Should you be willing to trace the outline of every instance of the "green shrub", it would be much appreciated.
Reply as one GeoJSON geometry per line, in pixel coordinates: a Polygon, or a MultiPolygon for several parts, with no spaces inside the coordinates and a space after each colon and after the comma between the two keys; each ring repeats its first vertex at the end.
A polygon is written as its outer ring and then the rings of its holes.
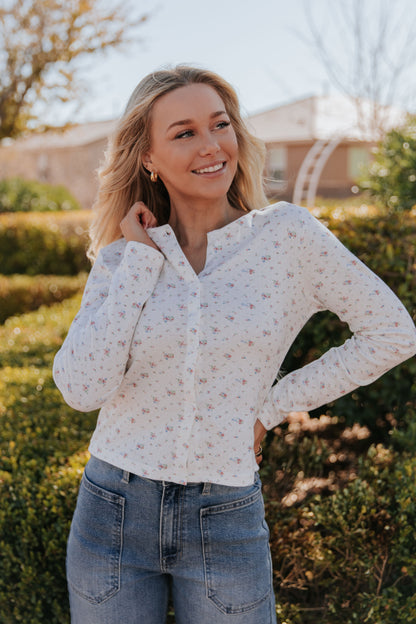
{"type": "Polygon", "coordinates": [[[63,300],[73,295],[81,290],[85,286],[87,275],[86,273],[82,273],[77,276],[59,276],[53,275],[49,276],[41,275],[35,277],[24,275],[15,275],[8,277],[0,275],[0,323],[3,323],[8,317],[37,309],[42,305],[49,305],[63,300]]]}
{"type": "Polygon", "coordinates": [[[80,295],[71,300],[18,317],[8,319],[0,331],[0,426],[2,433],[0,440],[0,604],[0,621],[5,624],[24,622],[32,624],[64,624],[69,621],[65,575],[65,553],[67,536],[75,504],[80,475],[87,459],[86,449],[96,418],[96,413],[85,414],[74,411],[64,403],[52,380],[51,369],[53,358],[80,303],[80,295]]]}
{"type": "Polygon", "coordinates": [[[412,453],[416,453],[416,407],[409,406],[403,418],[399,424],[391,432],[391,437],[392,445],[396,450],[408,452],[412,453]]]}
{"type": "Polygon", "coordinates": [[[87,231],[91,217],[90,211],[78,211],[71,213],[30,213],[6,214],[0,215],[0,260],[1,272],[6,275],[21,273],[29,275],[45,274],[68,275],[74,275],[90,269],[90,264],[86,256],[86,250],[88,243],[87,231]]]}
{"type": "Polygon", "coordinates": [[[9,367],[36,368],[42,367],[51,368],[54,355],[60,346],[76,313],[80,307],[81,295],[79,294],[61,303],[48,307],[41,307],[37,311],[10,318],[0,328],[0,368],[9,367]]]}
{"type": "Polygon", "coordinates": [[[416,460],[413,455],[401,456],[379,445],[370,447],[367,458],[360,462],[358,477],[345,487],[328,496],[315,495],[300,506],[285,507],[275,500],[273,507],[268,503],[276,586],[279,609],[288,623],[314,624],[318,621],[323,624],[343,623],[396,624],[400,622],[413,622],[416,611],[416,561],[414,557],[416,542],[414,528],[416,521],[416,460]]]}
{"type": "Polygon", "coordinates": [[[65,576],[65,559],[66,543],[75,503],[80,476],[86,461],[85,452],[68,458],[66,465],[45,466],[42,474],[36,469],[38,461],[27,462],[14,472],[0,472],[0,491],[2,499],[0,510],[0,546],[1,550],[0,569],[0,621],[5,624],[16,624],[20,622],[35,624],[69,624],[69,612],[65,576]]]}
{"type": "Polygon", "coordinates": [[[404,127],[389,131],[376,150],[374,159],[370,166],[368,172],[361,178],[360,185],[362,190],[366,191],[382,205],[388,207],[391,212],[411,209],[416,203],[416,117],[410,117],[407,123],[404,127]]]}
{"type": "Polygon", "coordinates": [[[56,186],[36,181],[25,180],[20,178],[6,179],[0,181],[0,213],[7,212],[53,211],[62,210],[77,210],[81,208],[78,203],[68,190],[63,186],[56,186]]]}

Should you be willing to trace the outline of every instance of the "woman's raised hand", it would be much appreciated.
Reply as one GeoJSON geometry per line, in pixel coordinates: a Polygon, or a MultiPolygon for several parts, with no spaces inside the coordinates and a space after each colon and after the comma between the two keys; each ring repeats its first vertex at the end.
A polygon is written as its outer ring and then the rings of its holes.
{"type": "Polygon", "coordinates": [[[160,250],[146,232],[147,228],[157,226],[157,220],[153,214],[143,202],[136,202],[130,209],[127,214],[120,223],[120,228],[123,235],[127,241],[134,241],[146,244],[158,250],[160,250]]]}

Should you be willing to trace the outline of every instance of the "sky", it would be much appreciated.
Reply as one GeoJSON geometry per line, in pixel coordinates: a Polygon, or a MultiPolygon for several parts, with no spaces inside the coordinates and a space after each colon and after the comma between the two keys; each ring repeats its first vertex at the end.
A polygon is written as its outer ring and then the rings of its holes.
{"type": "MultiPolygon", "coordinates": [[[[328,88],[328,80],[319,63],[311,57],[311,51],[301,40],[296,31],[306,33],[307,27],[302,0],[223,0],[212,3],[198,0],[138,0],[132,3],[135,14],[149,13],[149,18],[137,31],[138,41],[123,51],[115,51],[88,59],[82,69],[81,76],[88,90],[82,108],[74,113],[78,121],[90,121],[115,118],[121,114],[131,92],[144,75],[167,64],[190,63],[210,69],[220,74],[237,89],[243,109],[250,114],[300,97],[322,92],[328,88]]],[[[312,0],[318,8],[326,5],[326,1],[312,0]]]]}
{"type": "MultiPolygon", "coordinates": [[[[86,90],[81,108],[73,102],[66,109],[62,108],[60,114],[79,122],[105,120],[120,116],[134,87],[144,75],[167,64],[190,63],[208,68],[220,74],[237,89],[244,113],[251,114],[304,97],[335,92],[321,63],[315,55],[313,47],[304,41],[310,34],[305,8],[306,1],[312,9],[314,17],[324,32],[335,3],[354,1],[350,0],[223,0],[215,2],[196,0],[127,0],[134,15],[149,14],[149,18],[137,31],[137,39],[123,51],[113,51],[104,55],[95,55],[84,63],[81,74],[86,90]]],[[[376,4],[384,0],[368,0],[376,4]]],[[[406,0],[397,0],[399,4],[406,4],[406,0]]],[[[52,123],[63,121],[55,118],[52,123]]],[[[337,46],[337,40],[330,45],[337,46]]]]}

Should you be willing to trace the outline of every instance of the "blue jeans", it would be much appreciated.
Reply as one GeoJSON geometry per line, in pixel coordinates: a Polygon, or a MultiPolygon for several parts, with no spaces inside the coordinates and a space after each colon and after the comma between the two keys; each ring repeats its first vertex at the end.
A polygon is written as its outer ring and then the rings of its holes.
{"type": "Polygon", "coordinates": [[[93,457],[88,463],[83,476],[68,543],[67,568],[72,624],[165,624],[167,615],[168,595],[171,590],[177,624],[276,624],[268,527],[265,522],[260,480],[257,475],[253,485],[238,487],[199,483],[183,485],[141,478],[93,457]]]}

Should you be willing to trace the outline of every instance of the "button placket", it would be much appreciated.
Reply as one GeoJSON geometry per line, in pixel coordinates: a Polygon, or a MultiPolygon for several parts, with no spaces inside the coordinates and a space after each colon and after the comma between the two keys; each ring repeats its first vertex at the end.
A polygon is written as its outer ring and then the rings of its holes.
{"type": "Polygon", "coordinates": [[[183,252],[171,227],[167,224],[151,231],[151,237],[165,255],[167,261],[177,274],[182,285],[184,297],[182,302],[187,309],[185,337],[186,341],[186,350],[183,370],[178,371],[183,383],[183,410],[177,432],[175,449],[172,462],[175,466],[175,473],[183,475],[187,473],[188,458],[191,446],[191,439],[196,409],[195,380],[196,363],[198,355],[200,311],[200,283],[198,278],[183,252]]]}
{"type": "Polygon", "coordinates": [[[200,282],[197,276],[194,276],[193,282],[189,284],[188,301],[187,338],[187,349],[185,361],[185,415],[186,427],[184,431],[184,438],[182,443],[186,449],[184,467],[186,472],[188,463],[190,459],[189,454],[192,446],[191,439],[195,416],[197,411],[196,398],[196,371],[199,345],[200,325],[200,282]]]}
{"type": "Polygon", "coordinates": [[[204,282],[213,271],[220,270],[221,259],[231,253],[233,248],[238,245],[241,238],[241,230],[245,221],[239,224],[239,230],[231,233],[229,227],[208,232],[207,251],[205,265],[200,274],[196,274],[179,244],[173,230],[168,224],[159,228],[155,236],[155,241],[160,247],[165,256],[167,261],[178,275],[183,287],[183,303],[186,308],[186,349],[183,368],[180,372],[183,383],[182,392],[183,402],[183,409],[177,431],[175,447],[172,462],[175,466],[175,472],[182,475],[185,482],[196,469],[195,462],[199,459],[193,455],[196,449],[193,438],[197,426],[196,419],[198,415],[197,398],[199,393],[198,364],[201,330],[201,292],[204,282]]]}

